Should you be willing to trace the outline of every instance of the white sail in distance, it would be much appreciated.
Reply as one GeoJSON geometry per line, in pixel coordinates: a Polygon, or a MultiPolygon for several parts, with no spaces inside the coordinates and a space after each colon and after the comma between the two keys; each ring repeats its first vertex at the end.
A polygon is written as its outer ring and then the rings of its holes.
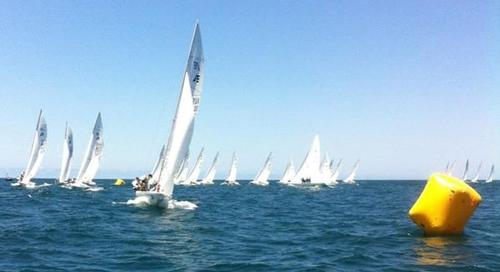
{"type": "Polygon", "coordinates": [[[295,167],[292,160],[290,159],[286,167],[283,175],[279,182],[279,183],[283,183],[285,184],[290,182],[294,178],[296,174],[295,169],[295,167]]]}
{"type": "Polygon", "coordinates": [[[61,165],[61,170],[58,181],[60,183],[64,183],[68,180],[69,176],[71,161],[73,154],[73,134],[71,129],[67,124],[66,127],[63,145],[63,149],[61,165]]]}
{"type": "Polygon", "coordinates": [[[310,182],[316,179],[319,174],[321,159],[319,135],[315,135],[310,149],[301,165],[292,181],[292,183],[296,184],[300,184],[304,182],[310,182]]]}
{"type": "Polygon", "coordinates": [[[467,181],[467,176],[469,169],[469,161],[467,158],[464,171],[462,178],[463,181],[467,181]]]}
{"type": "Polygon", "coordinates": [[[456,163],[456,161],[454,161],[451,163],[448,162],[445,172],[446,174],[451,176],[455,165],[456,163]]]}
{"type": "Polygon", "coordinates": [[[328,181],[327,185],[334,185],[338,183],[337,181],[339,176],[341,165],[342,167],[342,160],[341,158],[334,169],[332,169],[332,174],[328,181]]]}
{"type": "Polygon", "coordinates": [[[213,160],[212,164],[207,173],[205,177],[201,182],[203,184],[212,184],[216,174],[216,169],[218,161],[219,156],[219,152],[217,152],[213,160]]]}
{"type": "Polygon", "coordinates": [[[356,173],[359,167],[359,160],[357,160],[350,175],[345,179],[343,181],[344,183],[353,184],[355,183],[355,179],[356,173]]]}
{"type": "Polygon", "coordinates": [[[331,169],[331,162],[327,153],[325,156],[321,164],[319,169],[319,173],[312,181],[312,183],[327,183],[329,179],[333,173],[331,169]]]}
{"type": "Polygon", "coordinates": [[[258,185],[265,186],[269,184],[268,179],[270,175],[272,166],[271,161],[271,159],[272,153],[270,153],[267,158],[262,168],[251,182],[253,184],[258,185]]]}
{"type": "Polygon", "coordinates": [[[29,159],[28,164],[26,168],[23,173],[22,177],[20,180],[21,183],[29,183],[33,177],[37,174],[46,151],[47,141],[47,124],[42,114],[42,110],[40,110],[36,127],[29,159]]]}
{"type": "Polygon", "coordinates": [[[185,181],[185,183],[190,184],[196,184],[198,180],[199,175],[201,170],[201,165],[203,161],[203,155],[204,149],[202,148],[193,167],[191,171],[187,177],[185,181]]]}
{"type": "Polygon", "coordinates": [[[166,155],[160,171],[160,175],[158,185],[153,190],[161,193],[168,198],[171,198],[174,186],[174,176],[178,171],[181,163],[188,153],[191,140],[193,134],[195,117],[198,110],[204,78],[204,58],[202,46],[200,28],[198,23],[196,23],[183,81],[175,115],[172,123],[172,127],[166,147],[166,155]]]}
{"type": "Polygon", "coordinates": [[[103,136],[103,127],[102,122],[101,113],[99,113],[95,122],[91,137],[85,155],[75,183],[80,185],[83,184],[92,184],[99,167],[103,152],[104,141],[103,136]]]}
{"type": "Polygon", "coordinates": [[[481,162],[478,167],[477,172],[476,170],[476,174],[471,180],[472,183],[477,183],[479,179],[480,171],[482,167],[482,162],[481,162]]]}
{"type": "Polygon", "coordinates": [[[489,183],[493,181],[494,171],[495,173],[495,168],[494,163],[491,167],[490,172],[486,180],[484,181],[487,183],[489,183]]]}
{"type": "Polygon", "coordinates": [[[237,171],[237,157],[236,152],[233,152],[231,164],[229,173],[226,179],[224,180],[228,183],[236,183],[237,171]]]}

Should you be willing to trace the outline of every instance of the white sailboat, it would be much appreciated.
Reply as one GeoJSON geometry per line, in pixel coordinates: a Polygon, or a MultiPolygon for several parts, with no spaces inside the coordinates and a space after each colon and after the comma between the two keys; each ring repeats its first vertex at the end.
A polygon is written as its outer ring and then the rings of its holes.
{"type": "Polygon", "coordinates": [[[482,163],[481,161],[476,172],[476,175],[469,181],[472,183],[477,183],[479,179],[480,171],[482,167],[482,163]]]}
{"type": "Polygon", "coordinates": [[[456,161],[451,162],[453,163],[448,162],[446,168],[445,172],[446,174],[451,176],[455,165],[456,163],[456,161]]]}
{"type": "Polygon", "coordinates": [[[296,185],[305,184],[318,183],[325,182],[318,179],[320,179],[319,175],[321,159],[319,135],[315,135],[310,149],[295,176],[290,183],[296,185]]]}
{"type": "Polygon", "coordinates": [[[358,170],[359,166],[359,160],[357,160],[350,175],[342,181],[344,182],[342,183],[350,184],[354,184],[356,183],[355,179],[357,170],[358,170]]]}
{"type": "Polygon", "coordinates": [[[73,154],[73,134],[71,129],[66,123],[65,137],[64,135],[63,149],[61,165],[61,170],[58,181],[60,183],[65,183],[68,181],[70,169],[71,161],[73,154]]]}
{"type": "Polygon", "coordinates": [[[464,172],[462,176],[462,180],[465,181],[467,181],[467,176],[469,169],[469,161],[467,158],[466,162],[464,172]]]}
{"type": "MultiPolygon", "coordinates": [[[[103,152],[104,141],[103,136],[103,127],[102,122],[101,113],[99,113],[95,122],[91,137],[84,157],[83,162],[79,171],[78,176],[75,181],[70,185],[73,187],[88,188],[93,187],[97,184],[92,180],[94,179],[99,167],[103,152]]],[[[91,189],[99,189],[98,187],[91,189]]]]}
{"type": "Polygon", "coordinates": [[[318,181],[315,183],[324,183],[326,184],[329,180],[333,173],[331,167],[331,162],[327,153],[325,156],[322,163],[321,163],[319,171],[319,174],[316,179],[318,181]]]}
{"type": "Polygon", "coordinates": [[[198,179],[201,169],[201,165],[203,161],[203,155],[204,149],[202,148],[193,167],[191,171],[188,175],[184,182],[181,182],[181,184],[188,185],[194,185],[198,184],[198,179]]]}
{"type": "Polygon", "coordinates": [[[236,152],[233,152],[233,154],[230,169],[228,176],[225,180],[225,182],[221,184],[223,185],[238,185],[240,184],[236,181],[237,173],[237,157],[236,152]]]}
{"type": "Polygon", "coordinates": [[[177,185],[178,185],[186,181],[187,178],[189,173],[189,157],[186,157],[183,161],[181,165],[182,165],[180,169],[176,175],[174,179],[174,184],[177,185]]]}
{"type": "Polygon", "coordinates": [[[250,182],[252,184],[262,186],[267,186],[269,183],[268,179],[270,174],[272,165],[271,164],[271,159],[272,153],[270,153],[267,158],[263,167],[258,173],[254,179],[250,182]]]}
{"type": "Polygon", "coordinates": [[[28,188],[34,188],[36,184],[30,180],[35,177],[40,167],[46,151],[47,141],[47,124],[42,114],[42,110],[40,110],[37,123],[33,140],[29,159],[28,164],[26,168],[19,177],[17,182],[12,184],[14,186],[24,186],[28,188]]]}
{"type": "Polygon", "coordinates": [[[287,184],[292,181],[296,174],[295,169],[295,167],[292,160],[290,159],[285,169],[284,173],[282,177],[279,181],[279,183],[283,184],[287,184]]]}
{"type": "Polygon", "coordinates": [[[332,186],[338,184],[338,180],[337,182],[339,176],[341,165],[342,167],[342,160],[341,158],[334,169],[332,169],[332,174],[329,178],[327,183],[326,184],[330,186],[332,186]]]}
{"type": "Polygon", "coordinates": [[[219,153],[220,152],[217,152],[215,157],[213,160],[212,164],[207,173],[204,179],[202,179],[200,183],[204,185],[210,185],[215,183],[213,182],[216,174],[216,169],[218,161],[219,153]]]}
{"type": "Polygon", "coordinates": [[[493,179],[495,168],[493,163],[490,170],[490,172],[487,179],[484,181],[487,183],[489,183],[493,181],[493,179]]]}
{"type": "MultiPolygon", "coordinates": [[[[172,122],[172,126],[166,147],[166,155],[160,169],[159,180],[155,187],[146,192],[140,191],[136,191],[137,198],[130,202],[135,203],[143,203],[151,205],[157,205],[165,207],[174,206],[181,203],[173,201],[172,196],[174,188],[174,176],[178,171],[182,161],[189,152],[189,148],[194,129],[194,123],[200,101],[204,76],[204,60],[199,23],[196,23],[186,68],[183,77],[182,85],[175,115],[172,122]]],[[[187,208],[195,208],[196,204],[189,204],[187,208]]]]}

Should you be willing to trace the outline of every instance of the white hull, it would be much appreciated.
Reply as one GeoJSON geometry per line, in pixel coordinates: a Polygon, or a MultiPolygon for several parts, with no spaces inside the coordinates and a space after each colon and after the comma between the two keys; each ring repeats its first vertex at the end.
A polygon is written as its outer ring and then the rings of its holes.
{"type": "Polygon", "coordinates": [[[239,182],[235,181],[226,181],[222,183],[221,184],[221,185],[234,186],[238,186],[240,185],[239,182]]]}
{"type": "Polygon", "coordinates": [[[258,181],[254,180],[249,183],[255,185],[260,186],[268,186],[269,184],[269,182],[267,181],[258,181]]]}
{"type": "Polygon", "coordinates": [[[197,208],[197,205],[188,201],[178,201],[174,200],[170,197],[161,193],[148,191],[147,192],[141,191],[136,191],[136,198],[132,200],[127,201],[127,204],[131,205],[146,206],[155,206],[163,208],[176,209],[180,209],[193,210],[197,208]]]}

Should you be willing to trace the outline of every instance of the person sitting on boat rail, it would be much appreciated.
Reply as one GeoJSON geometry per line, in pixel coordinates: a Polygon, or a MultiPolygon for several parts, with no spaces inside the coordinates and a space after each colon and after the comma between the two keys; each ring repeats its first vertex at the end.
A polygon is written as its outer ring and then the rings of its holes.
{"type": "Polygon", "coordinates": [[[25,172],[23,171],[20,175],[19,180],[23,180],[25,172]]]}
{"type": "Polygon", "coordinates": [[[138,191],[140,188],[140,181],[138,177],[135,177],[134,181],[132,182],[133,188],[134,191],[138,191]]]}

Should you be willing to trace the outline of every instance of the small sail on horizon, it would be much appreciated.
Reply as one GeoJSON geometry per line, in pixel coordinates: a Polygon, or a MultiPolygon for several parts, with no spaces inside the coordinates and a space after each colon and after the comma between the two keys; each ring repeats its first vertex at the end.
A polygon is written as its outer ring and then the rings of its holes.
{"type": "Polygon", "coordinates": [[[359,167],[359,164],[360,160],[357,160],[350,175],[345,179],[344,178],[343,183],[352,184],[356,183],[355,179],[356,173],[359,167]]]}
{"type": "Polygon", "coordinates": [[[315,135],[310,149],[307,154],[292,181],[293,184],[309,183],[314,180],[316,180],[319,173],[321,160],[320,145],[319,136],[315,135]]]}
{"type": "Polygon", "coordinates": [[[174,184],[177,185],[182,183],[185,182],[189,173],[189,153],[188,155],[183,161],[181,164],[181,166],[179,169],[178,173],[175,175],[174,180],[174,184]]]}
{"type": "Polygon", "coordinates": [[[102,156],[103,152],[104,141],[103,136],[103,127],[102,122],[101,113],[98,113],[97,119],[96,119],[90,140],[80,169],[75,184],[77,186],[96,185],[93,181],[98,170],[102,156]]]}
{"type": "Polygon", "coordinates": [[[488,176],[486,180],[484,181],[487,183],[489,183],[493,181],[494,171],[495,173],[495,168],[494,164],[492,164],[489,175],[488,176]]]}
{"type": "Polygon", "coordinates": [[[326,185],[334,185],[338,183],[337,181],[338,179],[343,160],[341,158],[334,169],[332,169],[332,174],[328,181],[328,184],[326,185]]]}
{"type": "Polygon", "coordinates": [[[456,161],[454,161],[450,163],[450,161],[449,163],[448,161],[445,172],[446,174],[451,176],[455,165],[456,163],[456,161]]]}
{"type": "Polygon", "coordinates": [[[193,168],[189,174],[188,175],[186,179],[183,183],[188,184],[194,184],[198,183],[198,179],[201,169],[201,165],[203,161],[203,156],[204,148],[202,148],[193,167],[193,168]]]}
{"type": "Polygon", "coordinates": [[[266,186],[269,184],[268,178],[269,178],[272,166],[271,161],[271,159],[272,153],[270,153],[267,158],[263,167],[258,173],[256,176],[250,183],[255,185],[266,186]]]}
{"type": "Polygon", "coordinates": [[[66,124],[65,134],[64,139],[63,145],[63,149],[61,165],[61,170],[58,181],[60,183],[64,183],[68,181],[70,170],[71,161],[73,154],[73,134],[71,128],[66,124]]]}
{"type": "Polygon", "coordinates": [[[311,181],[314,183],[327,183],[329,179],[332,175],[333,173],[331,167],[331,162],[329,157],[327,153],[326,152],[323,160],[320,166],[319,173],[315,179],[315,180],[311,181]]]}
{"type": "Polygon", "coordinates": [[[238,185],[240,184],[236,181],[237,173],[237,157],[236,152],[233,152],[231,164],[229,173],[226,179],[225,180],[226,184],[231,185],[238,185]]]}
{"type": "Polygon", "coordinates": [[[279,182],[280,183],[286,184],[292,181],[296,174],[295,169],[295,167],[292,160],[290,159],[286,167],[283,175],[279,182]]]}
{"type": "Polygon", "coordinates": [[[19,178],[19,184],[32,185],[31,179],[35,177],[37,173],[40,168],[42,162],[46,151],[47,141],[47,124],[44,118],[41,110],[40,110],[38,118],[34,136],[30,153],[29,161],[27,166],[19,178]]]}
{"type": "Polygon", "coordinates": [[[466,162],[464,170],[462,177],[463,182],[464,181],[467,181],[467,176],[469,169],[469,159],[467,159],[466,162]]]}
{"type": "Polygon", "coordinates": [[[212,164],[207,173],[204,179],[202,179],[201,184],[207,185],[208,184],[212,184],[216,174],[216,169],[218,161],[219,156],[219,152],[217,152],[213,160],[212,164]]]}
{"type": "Polygon", "coordinates": [[[482,167],[482,163],[481,161],[476,172],[476,175],[469,181],[472,183],[477,183],[479,179],[480,171],[482,167]]]}

